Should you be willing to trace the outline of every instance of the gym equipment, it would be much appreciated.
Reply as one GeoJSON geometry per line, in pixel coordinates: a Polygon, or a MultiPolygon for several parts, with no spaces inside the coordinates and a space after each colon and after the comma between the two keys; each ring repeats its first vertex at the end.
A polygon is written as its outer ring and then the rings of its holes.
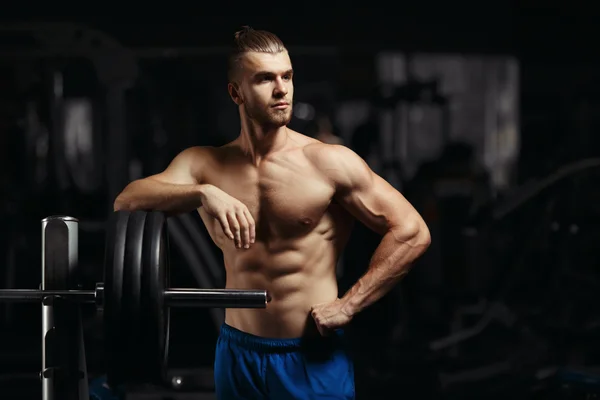
{"type": "Polygon", "coordinates": [[[104,271],[104,282],[96,284],[94,290],[77,290],[78,222],[74,217],[54,216],[42,220],[42,284],[40,290],[18,289],[0,290],[0,302],[41,302],[43,333],[41,375],[44,400],[88,398],[85,357],[80,311],[81,306],[88,303],[99,307],[103,313],[107,374],[110,387],[131,383],[164,383],[168,351],[170,316],[169,307],[265,308],[271,297],[263,290],[169,288],[169,268],[167,222],[162,212],[119,211],[112,214],[107,232],[104,271]]]}
{"type": "MultiPolygon", "coordinates": [[[[593,168],[600,167],[600,159],[590,158],[565,165],[543,179],[526,184],[512,195],[499,204],[490,207],[489,218],[490,220],[485,228],[490,229],[493,224],[507,217],[531,200],[562,180],[582,171],[593,168]]],[[[457,327],[449,336],[431,341],[430,348],[435,351],[441,350],[447,347],[455,345],[480,333],[492,321],[499,319],[503,321],[514,320],[514,316],[508,317],[510,313],[498,299],[491,299],[481,311],[474,313],[482,315],[480,321],[470,328],[457,327]]],[[[496,295],[501,298],[508,290],[512,282],[519,277],[519,271],[516,267],[512,274],[507,277],[505,283],[496,295]]]]}
{"type": "MultiPolygon", "coordinates": [[[[168,232],[172,246],[178,250],[200,288],[222,287],[225,283],[224,271],[208,241],[209,240],[201,230],[190,214],[175,215],[169,219],[168,232]]],[[[213,322],[213,328],[217,334],[225,318],[221,309],[212,308],[208,310],[213,322]]]]}
{"type": "MultiPolygon", "coordinates": [[[[95,173],[103,163],[108,189],[107,198],[114,199],[127,184],[129,176],[122,171],[128,171],[127,159],[128,137],[125,124],[126,106],[125,93],[134,83],[138,75],[138,61],[135,53],[121,44],[118,40],[103,32],[86,26],[72,23],[48,23],[25,22],[3,24],[0,28],[0,34],[7,34],[12,38],[17,37],[25,43],[36,43],[29,48],[0,48],[1,53],[5,59],[22,60],[33,60],[42,59],[49,61],[46,73],[49,77],[50,123],[50,147],[54,156],[51,167],[58,181],[63,183],[74,173],[66,158],[63,134],[64,107],[62,94],[63,82],[61,71],[61,60],[83,59],[92,63],[98,82],[102,87],[105,98],[101,102],[106,109],[106,130],[102,140],[106,140],[104,159],[112,161],[104,163],[95,160],[95,173]]],[[[112,199],[106,205],[108,211],[112,211],[112,199]]]]}
{"type": "Polygon", "coordinates": [[[415,140],[426,140],[438,142],[441,148],[450,138],[450,104],[451,100],[442,94],[437,80],[421,81],[411,77],[407,70],[408,81],[404,84],[381,89],[381,93],[376,96],[374,104],[379,113],[380,137],[379,149],[381,161],[382,175],[394,186],[398,188],[414,175],[419,160],[414,157],[423,157],[423,154],[413,155],[420,144],[415,140]],[[411,114],[416,110],[432,115],[424,119],[432,122],[422,126],[412,126],[416,123],[411,122],[411,114]],[[420,134],[415,136],[415,128],[419,128],[420,134]],[[419,139],[422,135],[428,139],[419,139]]]}
{"type": "Polygon", "coordinates": [[[591,168],[600,167],[600,158],[587,158],[565,165],[542,179],[530,182],[515,190],[515,194],[509,197],[498,205],[492,208],[491,212],[493,222],[498,221],[506,217],[530,200],[538,195],[548,188],[566,178],[571,176],[576,173],[591,168]]]}
{"type": "MultiPolygon", "coordinates": [[[[250,308],[261,308],[254,306],[264,301],[265,295],[263,291],[220,289],[192,289],[171,288],[163,289],[161,299],[166,307],[219,307],[228,308],[237,307],[239,302],[249,302],[250,308]]],[[[104,295],[104,283],[98,283],[95,290],[46,290],[24,289],[0,289],[0,302],[17,302],[21,303],[40,302],[47,296],[58,296],[70,301],[78,303],[93,303],[102,308],[104,295]]]]}
{"type": "Polygon", "coordinates": [[[589,213],[587,201],[593,206],[595,202],[590,199],[588,186],[581,187],[585,178],[594,183],[596,169],[600,166],[600,159],[588,158],[567,164],[545,177],[525,185],[500,203],[488,205],[486,219],[471,230],[482,235],[482,239],[489,240],[488,231],[499,236],[499,224],[522,210],[536,209],[540,216],[526,223],[534,229],[514,238],[518,251],[511,251],[508,260],[493,260],[500,266],[486,297],[477,307],[466,307],[456,310],[449,335],[429,342],[429,349],[437,355],[460,359],[461,369],[440,372],[439,381],[443,388],[493,379],[507,381],[526,381],[530,387],[547,386],[549,381],[562,379],[559,372],[566,359],[569,366],[589,367],[589,363],[596,364],[595,353],[588,348],[597,336],[598,327],[591,316],[597,308],[594,300],[599,288],[595,257],[589,260],[589,254],[580,255],[581,247],[592,248],[598,235],[587,236],[593,229],[588,226],[596,221],[598,209],[589,213]],[[472,326],[464,326],[462,319],[467,314],[478,319],[472,326]],[[469,353],[477,353],[470,369],[464,366],[469,353]],[[469,352],[469,342],[475,343],[474,349],[486,348],[489,356],[478,350],[469,352]],[[534,203],[544,193],[548,199],[541,205],[534,203]],[[508,340],[497,340],[503,330],[508,340]],[[538,250],[541,246],[545,248],[542,260],[538,250]],[[507,346],[506,354],[498,355],[502,350],[501,346],[507,346]],[[537,268],[535,262],[544,267],[537,268]],[[590,176],[582,176],[586,171],[590,176]]]}

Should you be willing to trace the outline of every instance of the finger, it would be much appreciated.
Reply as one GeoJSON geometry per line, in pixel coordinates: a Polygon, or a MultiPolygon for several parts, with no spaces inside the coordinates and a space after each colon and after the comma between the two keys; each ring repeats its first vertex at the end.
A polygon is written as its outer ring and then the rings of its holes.
{"type": "Polygon", "coordinates": [[[317,329],[321,335],[322,336],[329,336],[331,330],[325,326],[318,323],[316,324],[317,328],[317,329]]]}
{"type": "Polygon", "coordinates": [[[230,227],[233,233],[236,247],[241,247],[240,227],[236,216],[234,212],[231,212],[227,213],[227,219],[230,227]]]}
{"type": "Polygon", "coordinates": [[[245,248],[249,248],[250,242],[249,225],[246,217],[243,211],[243,209],[241,209],[237,212],[236,216],[239,222],[241,228],[241,232],[242,246],[245,248]]]}
{"type": "Polygon", "coordinates": [[[314,323],[318,330],[320,330],[322,327],[318,316],[313,315],[313,319],[314,323]]]}
{"type": "Polygon", "coordinates": [[[255,242],[256,237],[255,228],[255,223],[254,219],[251,214],[246,208],[244,212],[245,215],[249,225],[249,230],[250,242],[251,244],[255,242]]]}
{"type": "Polygon", "coordinates": [[[234,240],[237,247],[240,248],[242,247],[241,234],[241,229],[240,224],[235,213],[230,213],[232,214],[228,214],[228,219],[230,223],[230,226],[234,235],[234,240]]]}
{"type": "Polygon", "coordinates": [[[223,214],[219,214],[217,219],[219,222],[221,226],[223,231],[227,237],[233,240],[234,236],[229,226],[229,224],[225,213],[221,213],[223,214]]]}

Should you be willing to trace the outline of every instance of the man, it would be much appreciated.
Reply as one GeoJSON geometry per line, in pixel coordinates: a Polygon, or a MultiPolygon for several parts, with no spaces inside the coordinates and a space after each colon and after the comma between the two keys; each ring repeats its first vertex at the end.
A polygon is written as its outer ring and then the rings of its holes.
{"type": "Polygon", "coordinates": [[[114,210],[154,209],[170,213],[181,213],[197,209],[213,241],[223,252],[227,289],[267,289],[272,299],[266,309],[228,309],[217,344],[215,364],[216,395],[220,399],[354,399],[353,366],[344,346],[343,329],[353,317],[386,294],[408,270],[409,264],[424,252],[430,241],[428,229],[420,216],[401,194],[369,169],[366,163],[346,146],[326,144],[289,129],[294,91],[292,62],[284,45],[275,34],[246,27],[235,34],[235,46],[230,60],[228,92],[239,110],[241,129],[239,137],[222,147],[194,147],[181,151],[162,173],[130,183],[116,199],[114,210]],[[335,270],[336,262],[349,236],[354,216],[383,237],[367,271],[346,294],[339,298],[335,270]]]}

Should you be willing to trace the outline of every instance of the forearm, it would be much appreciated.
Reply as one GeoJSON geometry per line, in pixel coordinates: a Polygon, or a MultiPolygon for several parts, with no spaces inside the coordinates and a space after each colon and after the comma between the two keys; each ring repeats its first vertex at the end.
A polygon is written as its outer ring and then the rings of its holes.
{"type": "Polygon", "coordinates": [[[419,232],[412,235],[400,234],[389,230],[383,237],[380,244],[374,253],[367,271],[348,291],[341,299],[344,303],[343,311],[348,315],[353,315],[363,310],[379,300],[386,294],[408,273],[411,263],[417,259],[427,248],[429,244],[429,233],[419,232]]]}
{"type": "Polygon", "coordinates": [[[188,212],[198,208],[202,205],[201,201],[204,185],[194,184],[177,184],[167,183],[150,178],[133,181],[129,184],[116,199],[114,203],[114,207],[115,211],[122,210],[127,210],[131,211],[140,210],[151,210],[162,211],[172,214],[188,212]]]}

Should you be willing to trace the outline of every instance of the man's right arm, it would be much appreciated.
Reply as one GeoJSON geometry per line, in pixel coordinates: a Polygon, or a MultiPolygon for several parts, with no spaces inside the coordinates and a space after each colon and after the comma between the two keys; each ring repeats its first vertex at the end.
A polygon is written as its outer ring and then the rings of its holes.
{"type": "Polygon", "coordinates": [[[125,210],[152,210],[163,211],[169,214],[175,214],[189,212],[198,208],[203,204],[201,200],[204,187],[201,183],[201,166],[207,159],[206,149],[199,147],[193,147],[184,150],[175,157],[164,171],[158,174],[134,181],[128,184],[118,196],[114,202],[114,211],[125,210]]]}

